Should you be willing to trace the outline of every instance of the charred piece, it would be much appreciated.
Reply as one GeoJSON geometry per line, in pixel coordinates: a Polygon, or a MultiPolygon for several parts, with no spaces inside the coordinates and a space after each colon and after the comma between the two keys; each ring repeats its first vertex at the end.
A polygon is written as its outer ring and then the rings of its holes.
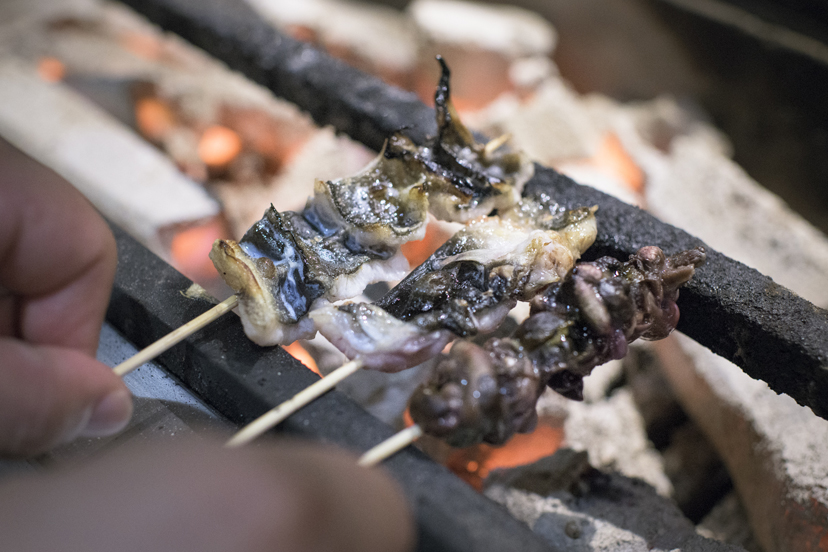
{"type": "Polygon", "coordinates": [[[361,174],[331,182],[317,181],[315,195],[302,213],[288,212],[281,213],[271,206],[260,221],[250,228],[241,241],[217,240],[209,256],[223,278],[240,297],[240,312],[247,336],[260,345],[274,345],[314,336],[316,329],[306,313],[321,302],[339,300],[357,295],[370,283],[403,277],[408,269],[408,262],[398,250],[402,242],[423,238],[425,230],[427,202],[420,173],[412,173],[403,159],[385,157],[384,151],[361,174]]]}
{"type": "Polygon", "coordinates": [[[359,357],[368,368],[386,371],[398,371],[415,365],[439,353],[446,344],[457,337],[467,337],[492,331],[498,327],[518,300],[528,300],[539,290],[562,278],[594,240],[596,232],[594,209],[584,208],[567,211],[545,197],[539,201],[526,200],[497,216],[484,217],[471,223],[459,231],[441,248],[375,304],[360,303],[318,308],[311,315],[320,332],[350,358],[359,357]]]}
{"type": "Polygon", "coordinates": [[[428,176],[427,183],[431,213],[441,220],[464,222],[487,215],[496,209],[502,210],[517,203],[524,183],[531,179],[535,167],[524,153],[510,151],[500,147],[506,144],[508,135],[484,144],[477,142],[469,129],[462,124],[450,99],[450,71],[442,57],[437,56],[441,69],[441,77],[435,94],[438,134],[427,141],[424,146],[418,146],[401,133],[392,136],[389,154],[417,160],[424,168],[428,176]]]}
{"type": "Polygon", "coordinates": [[[536,403],[546,386],[572,399],[582,400],[583,378],[596,366],[625,355],[628,343],[638,338],[654,340],[664,338],[674,329],[678,319],[678,288],[689,280],[705,259],[704,249],[696,248],[668,257],[656,246],[643,247],[625,263],[609,257],[576,265],[562,281],[550,285],[533,299],[531,314],[509,339],[490,339],[481,347],[468,342],[456,342],[448,356],[438,363],[430,379],[414,392],[410,402],[411,417],[428,434],[445,439],[450,445],[463,447],[482,442],[502,444],[514,434],[531,431],[537,422],[536,403]]]}

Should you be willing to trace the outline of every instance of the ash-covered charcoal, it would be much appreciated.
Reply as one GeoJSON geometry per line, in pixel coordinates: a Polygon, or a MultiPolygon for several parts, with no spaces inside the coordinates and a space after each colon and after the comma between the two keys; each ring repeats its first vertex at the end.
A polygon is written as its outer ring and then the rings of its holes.
{"type": "Polygon", "coordinates": [[[395,247],[407,241],[422,239],[425,235],[428,207],[428,197],[425,190],[426,175],[421,164],[414,159],[388,155],[387,143],[381,154],[361,172],[354,176],[331,181],[316,180],[315,187],[314,209],[321,222],[329,226],[346,228],[349,235],[362,247],[376,246],[395,247]]]}
{"type": "Polygon", "coordinates": [[[405,136],[397,133],[390,141],[386,155],[414,159],[424,165],[428,173],[427,186],[430,212],[442,220],[464,222],[509,207],[518,201],[523,184],[530,179],[534,171],[534,165],[523,152],[513,152],[504,147],[507,137],[499,138],[484,144],[475,141],[474,136],[461,122],[455,109],[450,100],[450,71],[444,60],[438,56],[442,74],[435,94],[438,134],[421,147],[417,146],[405,136]]]}
{"type": "Polygon", "coordinates": [[[667,257],[657,246],[641,248],[627,263],[608,257],[576,265],[562,281],[550,285],[533,299],[530,317],[520,325],[511,339],[489,340],[482,349],[461,343],[455,344],[448,358],[440,363],[430,379],[414,392],[410,402],[411,416],[426,432],[463,447],[482,441],[500,445],[514,433],[531,430],[529,409],[534,412],[535,402],[546,385],[570,398],[582,399],[583,379],[596,366],[625,355],[628,343],[638,338],[662,339],[673,330],[678,320],[678,288],[689,280],[705,259],[704,249],[696,248],[667,257]],[[493,392],[490,383],[498,383],[493,392]]]}
{"type": "Polygon", "coordinates": [[[408,269],[408,263],[396,247],[382,246],[362,247],[344,227],[327,224],[321,221],[312,203],[302,213],[288,212],[281,213],[271,206],[265,213],[263,218],[250,228],[241,241],[218,240],[214,243],[210,257],[223,279],[240,297],[239,309],[246,335],[256,343],[264,346],[289,343],[297,339],[312,338],[316,331],[313,321],[306,317],[310,309],[326,301],[338,300],[359,294],[367,284],[402,277],[408,269]]]}
{"type": "Polygon", "coordinates": [[[493,331],[500,325],[517,300],[529,298],[538,290],[562,278],[594,240],[596,233],[594,210],[587,208],[565,211],[546,198],[539,202],[528,199],[499,216],[480,218],[459,231],[434,254],[370,308],[355,310],[351,307],[326,306],[311,314],[320,332],[351,358],[357,355],[373,368],[388,371],[398,371],[415,365],[421,361],[420,355],[401,356],[398,345],[416,337],[421,348],[426,346],[420,341],[428,336],[446,345],[447,337],[466,337],[493,331]],[[381,326],[387,331],[381,336],[366,329],[381,326]],[[378,321],[368,321],[369,317],[377,317],[378,321]],[[393,317],[399,324],[388,323],[393,317]]]}

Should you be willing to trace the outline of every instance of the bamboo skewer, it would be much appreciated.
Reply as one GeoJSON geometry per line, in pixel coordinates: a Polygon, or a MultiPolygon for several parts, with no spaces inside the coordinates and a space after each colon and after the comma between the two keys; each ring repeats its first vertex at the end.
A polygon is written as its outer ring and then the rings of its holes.
{"type": "Polygon", "coordinates": [[[484,157],[489,157],[498,149],[508,142],[512,137],[512,133],[506,133],[491,140],[485,144],[484,149],[484,157]]]}
{"type": "Polygon", "coordinates": [[[332,389],[338,383],[362,368],[363,364],[362,360],[356,359],[343,365],[321,379],[261,416],[238,431],[224,446],[230,448],[236,448],[248,443],[273,427],[301,408],[332,389]]]}
{"type": "Polygon", "coordinates": [[[115,374],[122,377],[138,367],[161,354],[184,339],[231,310],[238,304],[238,296],[234,295],[182,326],[173,331],[113,368],[115,374]]]}
{"type": "MultiPolygon", "coordinates": [[[[245,445],[275,426],[295,412],[332,389],[340,382],[361,369],[364,364],[362,360],[355,359],[341,366],[326,376],[264,414],[238,431],[232,438],[225,443],[226,448],[235,448],[245,445]]],[[[161,354],[195,332],[222,316],[237,306],[239,301],[238,296],[233,295],[199,316],[153,343],[113,368],[115,374],[122,377],[161,354]]],[[[422,429],[416,424],[403,430],[369,450],[359,460],[359,465],[367,467],[374,466],[420,438],[423,434],[422,429]]]]}
{"type": "Polygon", "coordinates": [[[361,456],[357,464],[364,467],[374,466],[411,444],[423,435],[423,430],[419,425],[415,424],[401,431],[370,449],[361,456]]]}

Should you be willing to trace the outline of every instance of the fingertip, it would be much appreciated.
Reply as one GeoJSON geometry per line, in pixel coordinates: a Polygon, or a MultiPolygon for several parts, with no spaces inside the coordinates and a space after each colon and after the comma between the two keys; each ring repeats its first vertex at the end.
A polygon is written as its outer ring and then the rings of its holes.
{"type": "Polygon", "coordinates": [[[133,409],[132,394],[126,389],[116,389],[105,396],[92,407],[89,417],[77,436],[89,438],[112,436],[125,428],[131,418],[133,409]]]}
{"type": "Polygon", "coordinates": [[[110,368],[91,357],[72,349],[29,345],[13,339],[0,339],[0,356],[5,362],[0,374],[0,455],[13,456],[29,456],[43,452],[59,444],[68,442],[81,435],[92,436],[110,435],[122,429],[128,422],[133,406],[128,390],[121,379],[114,374],[110,368]]]}
{"type": "Polygon", "coordinates": [[[369,469],[357,466],[357,456],[337,448],[286,442],[281,442],[279,448],[281,469],[289,469],[290,462],[286,458],[294,454],[301,459],[301,465],[296,468],[297,473],[312,476],[301,484],[302,493],[316,506],[313,516],[305,515],[305,527],[300,536],[309,550],[320,549],[358,550],[362,552],[401,552],[413,549],[415,534],[413,519],[408,503],[398,483],[381,467],[369,469]],[[326,531],[314,531],[313,527],[324,527],[326,531]]]}

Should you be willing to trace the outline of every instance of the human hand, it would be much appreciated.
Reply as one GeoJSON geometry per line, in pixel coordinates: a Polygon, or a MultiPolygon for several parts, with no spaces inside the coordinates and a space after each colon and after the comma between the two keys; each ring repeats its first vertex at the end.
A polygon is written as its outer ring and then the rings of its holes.
{"type": "Polygon", "coordinates": [[[178,439],[148,447],[127,447],[78,469],[18,478],[9,482],[0,482],[0,532],[5,550],[59,550],[66,552],[152,551],[157,552],[210,552],[319,551],[400,552],[411,549],[414,539],[413,525],[404,499],[394,483],[379,470],[358,467],[356,458],[338,450],[285,441],[243,449],[222,449],[218,441],[178,439]]]}
{"type": "MultiPolygon", "coordinates": [[[[103,436],[117,432],[125,426],[131,414],[132,404],[129,391],[111,369],[94,358],[116,266],[116,251],[114,239],[107,225],[82,195],[55,175],[47,171],[32,173],[21,168],[24,163],[11,163],[0,169],[0,456],[23,456],[38,453],[79,436],[103,436]]],[[[22,157],[20,153],[3,146],[4,159],[22,157]]]]}

